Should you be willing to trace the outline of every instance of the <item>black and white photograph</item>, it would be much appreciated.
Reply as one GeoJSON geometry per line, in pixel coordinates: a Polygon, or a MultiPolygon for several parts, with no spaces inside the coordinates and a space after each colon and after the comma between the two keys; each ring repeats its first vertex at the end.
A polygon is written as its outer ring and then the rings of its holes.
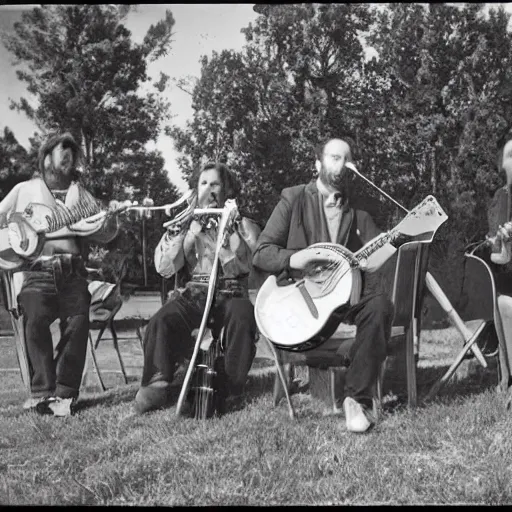
{"type": "Polygon", "coordinates": [[[512,3],[458,3],[0,4],[0,506],[82,506],[199,507],[512,505],[512,3]]]}

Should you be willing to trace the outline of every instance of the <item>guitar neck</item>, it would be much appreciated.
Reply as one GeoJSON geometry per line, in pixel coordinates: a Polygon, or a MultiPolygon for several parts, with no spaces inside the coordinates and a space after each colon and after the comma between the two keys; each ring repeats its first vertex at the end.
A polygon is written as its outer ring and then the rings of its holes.
{"type": "Polygon", "coordinates": [[[367,259],[375,252],[388,243],[392,243],[402,236],[403,236],[401,232],[397,229],[394,229],[386,233],[381,234],[372,241],[367,244],[354,254],[355,259],[360,262],[367,259]]]}

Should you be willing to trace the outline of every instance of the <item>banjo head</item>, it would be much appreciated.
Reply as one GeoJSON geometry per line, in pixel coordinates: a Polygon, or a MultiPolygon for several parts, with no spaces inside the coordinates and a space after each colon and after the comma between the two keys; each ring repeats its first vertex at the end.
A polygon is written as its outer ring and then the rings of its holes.
{"type": "Polygon", "coordinates": [[[8,238],[11,249],[18,255],[24,258],[29,258],[35,255],[37,255],[44,242],[44,236],[42,236],[33,229],[22,217],[15,214],[8,223],[8,238]]]}

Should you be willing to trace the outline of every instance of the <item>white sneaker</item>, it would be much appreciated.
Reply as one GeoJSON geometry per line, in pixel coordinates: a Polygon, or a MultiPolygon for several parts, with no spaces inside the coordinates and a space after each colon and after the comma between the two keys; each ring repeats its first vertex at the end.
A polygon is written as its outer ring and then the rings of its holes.
{"type": "Polygon", "coordinates": [[[36,408],[39,403],[46,402],[52,400],[52,398],[46,397],[30,397],[25,400],[25,401],[22,406],[23,410],[28,410],[36,408]]]}
{"type": "Polygon", "coordinates": [[[39,414],[46,415],[51,415],[59,417],[69,416],[73,414],[72,408],[76,399],[70,398],[66,399],[57,397],[39,403],[36,408],[36,410],[39,414]]]}
{"type": "Polygon", "coordinates": [[[61,417],[68,416],[72,415],[73,411],[72,409],[76,400],[72,398],[63,399],[63,398],[57,397],[55,401],[48,404],[48,406],[53,413],[53,415],[61,417]]]}
{"type": "Polygon", "coordinates": [[[365,433],[373,423],[368,419],[363,406],[351,397],[346,397],[343,403],[343,407],[345,415],[347,430],[356,433],[365,433]]]}

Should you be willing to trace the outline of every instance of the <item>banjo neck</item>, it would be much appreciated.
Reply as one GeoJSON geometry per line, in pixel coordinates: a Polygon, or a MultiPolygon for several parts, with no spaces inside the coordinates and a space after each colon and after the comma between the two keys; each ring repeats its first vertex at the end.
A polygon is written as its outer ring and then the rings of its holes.
{"type": "MultiPolygon", "coordinates": [[[[47,229],[44,229],[45,233],[53,233],[65,227],[69,227],[83,219],[88,218],[100,212],[100,208],[96,205],[88,205],[83,202],[81,202],[71,208],[63,207],[58,204],[56,208],[52,209],[52,215],[45,215],[47,222],[47,229]]],[[[25,213],[31,217],[34,213],[34,204],[29,204],[25,210],[25,213]]]]}

